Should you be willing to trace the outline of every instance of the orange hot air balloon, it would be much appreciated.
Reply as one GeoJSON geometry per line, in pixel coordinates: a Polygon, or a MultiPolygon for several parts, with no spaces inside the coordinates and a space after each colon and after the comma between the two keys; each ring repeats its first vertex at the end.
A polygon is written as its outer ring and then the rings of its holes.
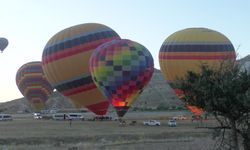
{"type": "Polygon", "coordinates": [[[52,94],[53,90],[52,86],[49,83],[46,77],[43,72],[42,66],[42,62],[38,61],[35,61],[24,64],[18,70],[16,74],[16,83],[20,91],[24,96],[30,103],[32,107],[35,111],[39,111],[45,107],[45,103],[48,99],[51,94],[52,94]]]}
{"type": "MultiPolygon", "coordinates": [[[[232,44],[228,38],[222,34],[216,31],[210,29],[204,28],[186,28],[188,29],[181,30],[174,33],[167,38],[162,45],[160,49],[159,56],[159,61],[161,70],[165,78],[170,85],[178,96],[181,97],[183,93],[181,90],[176,88],[173,84],[177,78],[184,78],[188,71],[199,72],[200,70],[200,64],[203,63],[207,64],[210,67],[214,67],[214,68],[218,67],[222,60],[229,59],[235,61],[236,57],[235,50],[232,44]]],[[[196,115],[200,115],[202,113],[202,109],[192,106],[187,104],[187,108],[196,115]]]]}
{"type": "Polygon", "coordinates": [[[104,25],[95,23],[87,23],[70,27],[63,30],[54,35],[47,43],[44,49],[42,57],[43,67],[45,73],[49,81],[54,88],[65,96],[70,98],[72,100],[76,107],[85,107],[93,112],[98,115],[105,115],[109,107],[109,103],[96,86],[93,81],[89,70],[89,66],[88,62],[91,55],[95,48],[104,43],[116,39],[120,39],[119,35],[115,31],[108,27],[104,25]]]}

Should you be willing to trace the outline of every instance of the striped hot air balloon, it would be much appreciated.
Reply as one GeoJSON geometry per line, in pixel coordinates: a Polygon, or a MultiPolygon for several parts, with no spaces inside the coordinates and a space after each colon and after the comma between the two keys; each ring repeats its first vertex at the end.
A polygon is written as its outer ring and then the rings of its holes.
{"type": "Polygon", "coordinates": [[[39,111],[45,107],[45,103],[48,99],[51,94],[52,94],[53,90],[52,86],[49,83],[45,75],[44,74],[42,67],[42,62],[38,61],[35,61],[24,64],[18,70],[16,74],[16,83],[20,91],[23,95],[29,102],[34,110],[35,111],[39,111]]]}
{"type": "MultiPolygon", "coordinates": [[[[235,60],[236,56],[234,48],[232,44],[228,38],[222,34],[216,31],[210,29],[204,28],[186,28],[188,29],[181,30],[174,33],[167,38],[162,45],[160,49],[159,56],[159,61],[161,70],[167,82],[171,85],[177,96],[181,96],[182,91],[174,87],[172,83],[178,78],[182,78],[186,76],[187,71],[199,72],[201,63],[206,64],[210,67],[219,67],[219,64],[226,59],[235,60]]],[[[198,115],[203,111],[200,109],[198,109],[192,106],[188,106],[189,109],[196,114],[198,115]]]]}
{"type": "Polygon", "coordinates": [[[116,39],[120,39],[119,35],[115,31],[108,27],[104,25],[95,23],[87,23],[70,27],[63,30],[54,35],[47,43],[44,49],[42,57],[43,67],[45,73],[49,81],[54,88],[65,96],[70,98],[72,100],[76,107],[85,107],[93,112],[98,115],[102,115],[106,114],[109,104],[109,103],[96,86],[93,81],[90,74],[88,61],[94,49],[100,45],[106,42],[116,39]]]}
{"type": "Polygon", "coordinates": [[[154,64],[153,59],[149,51],[145,47],[138,43],[130,40],[121,39],[123,40],[114,40],[106,43],[98,47],[93,53],[89,61],[90,65],[91,74],[95,83],[98,87],[104,94],[115,108],[119,117],[123,117],[127,111],[131,106],[143,90],[150,80],[152,76],[154,69],[154,64]]]}

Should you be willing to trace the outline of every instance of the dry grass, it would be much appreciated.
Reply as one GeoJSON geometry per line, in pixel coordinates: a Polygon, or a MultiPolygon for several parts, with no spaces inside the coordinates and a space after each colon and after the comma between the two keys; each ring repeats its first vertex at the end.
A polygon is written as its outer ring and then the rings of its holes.
{"type": "MultiPolygon", "coordinates": [[[[158,119],[164,117],[171,116],[171,113],[152,113],[131,113],[126,116],[127,123],[131,120],[137,120],[137,124],[134,126],[130,126],[120,127],[117,121],[98,121],[94,122],[86,121],[73,121],[71,128],[68,121],[40,120],[34,120],[29,116],[15,116],[14,120],[10,122],[0,122],[0,149],[13,149],[28,150],[34,149],[38,150],[47,149],[73,150],[84,149],[105,149],[109,150],[124,149],[142,149],[146,150],[155,149],[165,149],[163,150],[172,149],[185,150],[190,149],[208,150],[213,148],[214,141],[211,138],[211,131],[207,129],[201,128],[200,129],[194,128],[198,125],[197,121],[192,123],[191,120],[179,121],[177,127],[173,128],[167,126],[167,120],[162,120],[162,126],[158,127],[150,127],[141,125],[143,119],[153,118],[158,119]]],[[[204,122],[204,125],[212,126],[216,123],[212,120],[204,122]]]]}

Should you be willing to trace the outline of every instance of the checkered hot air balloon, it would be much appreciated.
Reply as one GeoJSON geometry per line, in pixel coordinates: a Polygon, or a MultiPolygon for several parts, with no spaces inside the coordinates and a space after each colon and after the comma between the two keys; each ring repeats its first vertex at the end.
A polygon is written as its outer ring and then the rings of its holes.
{"type": "MultiPolygon", "coordinates": [[[[159,56],[159,61],[161,70],[165,78],[170,85],[178,96],[181,97],[182,95],[182,91],[176,88],[173,84],[177,78],[181,78],[185,77],[185,76],[188,71],[199,72],[200,70],[200,66],[202,63],[215,68],[219,67],[219,64],[226,59],[235,61],[236,57],[235,51],[233,45],[227,37],[220,33],[216,31],[210,29],[204,28],[189,28],[182,30],[178,31],[169,36],[163,43],[160,49],[159,56]]],[[[198,108],[187,104],[188,109],[190,109],[194,114],[199,115],[202,113],[202,110],[198,108]]]]}
{"type": "Polygon", "coordinates": [[[147,85],[151,78],[154,70],[154,66],[153,59],[149,51],[145,47],[138,43],[130,40],[121,39],[123,40],[114,40],[106,43],[98,47],[93,53],[90,58],[89,62],[91,74],[94,81],[97,86],[109,100],[116,110],[119,117],[123,117],[124,115],[139,95],[143,90],[143,88],[147,85]]]}
{"type": "Polygon", "coordinates": [[[48,99],[51,94],[52,94],[53,90],[52,86],[49,83],[43,71],[42,66],[42,62],[38,61],[34,61],[25,64],[21,66],[18,70],[16,74],[16,83],[20,91],[23,95],[29,102],[34,110],[35,111],[39,111],[45,107],[45,103],[48,99]]]}
{"type": "Polygon", "coordinates": [[[89,70],[89,66],[88,62],[91,55],[95,48],[104,43],[116,39],[120,39],[119,35],[115,31],[108,27],[104,25],[95,23],[87,23],[70,27],[63,30],[54,35],[47,43],[44,49],[42,57],[43,67],[45,73],[49,81],[54,88],[65,96],[71,99],[77,108],[86,107],[91,111],[98,115],[105,115],[108,109],[109,103],[96,86],[93,81],[89,70]]]}

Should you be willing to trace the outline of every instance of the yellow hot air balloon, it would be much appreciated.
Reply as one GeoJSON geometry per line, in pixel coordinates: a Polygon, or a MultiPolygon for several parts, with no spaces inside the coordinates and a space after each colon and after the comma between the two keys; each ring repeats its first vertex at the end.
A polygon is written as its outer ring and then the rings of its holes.
{"type": "Polygon", "coordinates": [[[116,39],[120,39],[119,35],[115,31],[108,27],[104,25],[95,23],[87,23],[70,27],[63,30],[54,35],[47,43],[44,49],[42,58],[43,66],[44,71],[49,81],[54,88],[65,96],[69,97],[77,107],[85,107],[98,115],[102,115],[106,114],[109,104],[109,103],[106,99],[101,93],[96,86],[93,81],[89,70],[89,66],[88,62],[93,50],[103,43],[116,39]]]}
{"type": "Polygon", "coordinates": [[[34,61],[25,64],[21,66],[18,70],[16,74],[16,83],[20,91],[28,100],[32,107],[34,111],[40,111],[45,108],[45,103],[48,99],[51,94],[52,94],[53,90],[52,86],[49,83],[45,75],[44,74],[42,67],[42,62],[40,61],[34,61]]]}
{"type": "MultiPolygon", "coordinates": [[[[181,30],[174,33],[167,38],[162,45],[160,49],[159,56],[159,61],[161,70],[165,78],[170,85],[178,96],[182,96],[182,91],[176,88],[173,84],[177,78],[181,78],[185,77],[185,76],[188,71],[199,72],[201,63],[206,64],[210,67],[219,67],[219,64],[226,59],[235,60],[236,56],[234,48],[232,44],[228,38],[222,34],[216,31],[210,29],[204,28],[186,28],[188,29],[181,30]]],[[[189,106],[187,103],[188,110],[189,108],[194,114],[201,115],[202,110],[193,106],[189,106]]]]}

